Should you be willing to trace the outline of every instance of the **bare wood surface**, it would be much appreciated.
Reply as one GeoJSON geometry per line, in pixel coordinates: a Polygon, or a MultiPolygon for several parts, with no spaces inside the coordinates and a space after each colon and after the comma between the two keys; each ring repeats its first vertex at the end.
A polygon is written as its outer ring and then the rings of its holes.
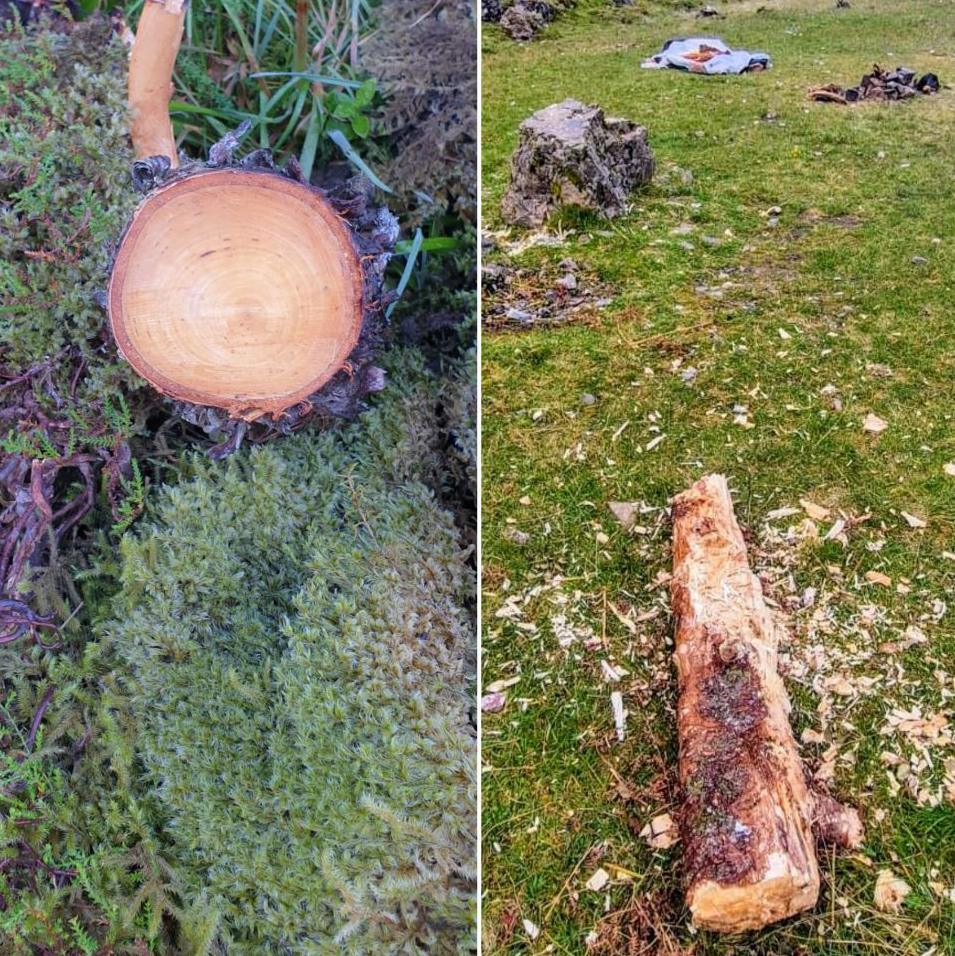
{"type": "Polygon", "coordinates": [[[343,367],[362,330],[362,269],[348,227],[319,191],[275,173],[226,168],[200,172],[175,180],[149,194],[137,210],[117,254],[109,289],[110,323],[120,351],[141,376],[166,395],[186,402],[225,409],[233,417],[249,420],[277,414],[307,399],[343,367]]]}
{"type": "Polygon", "coordinates": [[[809,791],[789,721],[790,702],[777,669],[777,637],[759,582],[749,567],[747,553],[724,476],[710,475],[673,500],[674,570],[670,593],[676,622],[675,658],[679,681],[678,730],[680,746],[680,780],[686,797],[681,827],[685,851],[688,905],[695,925],[724,933],[756,929],[814,906],[821,885],[812,830],[817,804],[809,791]]]}
{"type": "Polygon", "coordinates": [[[173,69],[181,41],[188,0],[145,0],[137,29],[130,60],[128,84],[128,102],[130,110],[131,136],[135,157],[139,159],[159,155],[168,157],[173,168],[178,165],[176,145],[169,116],[169,102],[171,97],[173,69]]]}

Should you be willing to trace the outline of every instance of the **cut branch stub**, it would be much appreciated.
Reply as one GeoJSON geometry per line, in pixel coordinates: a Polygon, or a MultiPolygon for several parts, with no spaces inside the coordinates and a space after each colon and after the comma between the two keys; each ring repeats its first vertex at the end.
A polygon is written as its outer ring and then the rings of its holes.
{"type": "Polygon", "coordinates": [[[172,90],[172,78],[174,65],[180,45],[188,0],[145,0],[131,54],[128,90],[131,125],[130,133],[136,159],[159,155],[167,157],[174,169],[178,164],[177,151],[168,109],[172,90]]]}
{"type": "Polygon", "coordinates": [[[350,229],[320,192],[276,173],[229,168],[194,173],[159,187],[142,202],[120,244],[109,286],[110,324],[120,350],[137,372],[165,395],[184,402],[224,409],[230,417],[251,421],[266,415],[276,417],[318,391],[342,368],[359,339],[363,317],[363,274],[350,229]]]}

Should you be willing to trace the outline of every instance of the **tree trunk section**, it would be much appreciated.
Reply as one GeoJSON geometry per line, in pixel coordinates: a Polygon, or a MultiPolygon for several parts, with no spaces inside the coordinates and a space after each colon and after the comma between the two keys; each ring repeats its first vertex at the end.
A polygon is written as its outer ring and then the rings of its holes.
{"type": "Polygon", "coordinates": [[[676,624],[675,659],[679,682],[678,729],[680,749],[680,780],[686,799],[681,821],[687,876],[687,902],[696,926],[725,933],[756,929],[812,907],[818,898],[820,880],[812,831],[816,802],[809,791],[789,721],[790,702],[777,669],[777,639],[759,581],[751,571],[725,477],[711,474],[673,500],[674,570],[670,593],[676,624]]]}
{"type": "Polygon", "coordinates": [[[130,60],[129,91],[134,152],[133,185],[146,194],[118,246],[106,301],[111,330],[121,354],[145,380],[174,402],[178,415],[221,442],[209,453],[218,458],[237,450],[245,435],[256,441],[299,428],[309,417],[349,418],[361,411],[365,396],[384,387],[384,372],[371,364],[385,327],[383,280],[397,235],[397,222],[387,210],[372,204],[370,187],[356,179],[340,182],[323,191],[304,181],[294,158],[279,172],[267,150],[256,150],[237,162],[232,159],[248,123],[213,146],[206,162],[189,161],[179,168],[168,108],[173,74],[188,0],[145,0],[130,60]]]}
{"type": "Polygon", "coordinates": [[[120,245],[109,286],[109,308],[112,330],[120,351],[138,373],[162,393],[180,401],[224,409],[232,417],[251,421],[265,415],[277,415],[309,398],[340,370],[359,339],[363,313],[363,273],[348,227],[319,191],[275,173],[230,168],[200,171],[158,188],[141,203],[120,245]]]}

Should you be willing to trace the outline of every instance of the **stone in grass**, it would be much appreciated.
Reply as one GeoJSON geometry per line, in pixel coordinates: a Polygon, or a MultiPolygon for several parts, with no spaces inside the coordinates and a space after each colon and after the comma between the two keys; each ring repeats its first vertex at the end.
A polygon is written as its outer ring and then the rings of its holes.
{"type": "Polygon", "coordinates": [[[626,119],[606,117],[599,106],[587,106],[572,98],[536,112],[521,124],[519,147],[512,158],[510,183],[502,204],[502,215],[509,224],[530,227],[540,226],[552,212],[562,206],[576,206],[612,218],[623,213],[631,192],[652,179],[655,164],[645,128],[626,119]]]}
{"type": "Polygon", "coordinates": [[[553,12],[549,4],[542,2],[519,2],[506,9],[500,19],[500,26],[509,37],[517,41],[530,41],[553,17],[553,12]]]}

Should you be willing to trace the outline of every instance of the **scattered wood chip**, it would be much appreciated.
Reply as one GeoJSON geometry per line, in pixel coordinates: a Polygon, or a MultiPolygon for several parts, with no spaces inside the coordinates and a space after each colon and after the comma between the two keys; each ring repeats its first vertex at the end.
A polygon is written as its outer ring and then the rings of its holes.
{"type": "Polygon", "coordinates": [[[943,465],[943,473],[950,477],[955,477],[955,462],[950,462],[943,465]]]}
{"type": "Polygon", "coordinates": [[[902,879],[896,876],[888,869],[883,869],[878,872],[874,894],[874,901],[877,908],[885,912],[897,913],[901,908],[902,903],[907,895],[911,892],[911,887],[902,879]]]}
{"type": "Polygon", "coordinates": [[[900,514],[910,527],[914,529],[927,528],[927,522],[923,519],[917,516],[904,511],[900,514]]]}
{"type": "Polygon", "coordinates": [[[601,660],[600,663],[602,673],[605,680],[610,683],[619,682],[623,677],[628,675],[628,671],[618,665],[612,664],[605,660],[601,660]]]}
{"type": "Polygon", "coordinates": [[[800,514],[800,509],[786,506],[769,512],[766,516],[768,521],[775,521],[800,514]]]}
{"type": "Polygon", "coordinates": [[[610,697],[616,732],[618,741],[622,742],[625,740],[626,714],[623,703],[622,693],[618,691],[613,691],[610,697]]]}
{"type": "Polygon", "coordinates": [[[530,540],[530,534],[519,529],[512,525],[508,525],[503,532],[503,536],[508,540],[520,546],[526,545],[530,540]]]}
{"type": "Polygon", "coordinates": [[[639,503],[635,502],[612,501],[607,504],[610,510],[618,522],[625,530],[629,530],[635,525],[639,511],[639,503]]]}
{"type": "Polygon", "coordinates": [[[662,814],[655,817],[641,830],[640,835],[650,846],[656,849],[667,849],[679,842],[679,834],[674,822],[669,814],[662,814]]]}
{"type": "Polygon", "coordinates": [[[800,499],[800,504],[804,512],[811,518],[818,521],[825,521],[830,517],[831,513],[830,509],[824,507],[816,504],[809,500],[805,499],[800,499]]]}
{"type": "Polygon", "coordinates": [[[489,695],[499,693],[516,684],[520,681],[519,675],[511,678],[497,680],[488,685],[484,689],[486,694],[489,695]]]}
{"type": "Polygon", "coordinates": [[[630,617],[626,615],[610,600],[607,605],[613,614],[622,625],[632,634],[638,634],[638,629],[636,624],[630,617]]]}
{"type": "Polygon", "coordinates": [[[865,418],[863,422],[863,430],[873,434],[880,434],[889,427],[887,422],[874,414],[870,412],[865,418]]]}
{"type": "Polygon", "coordinates": [[[607,885],[611,878],[608,872],[602,868],[598,868],[588,880],[585,885],[588,890],[595,892],[599,892],[607,885]]]}
{"type": "Polygon", "coordinates": [[[846,522],[843,518],[838,518],[829,529],[824,537],[824,540],[834,540],[840,542],[844,547],[848,547],[848,539],[845,533],[846,522]]]}
{"type": "Polygon", "coordinates": [[[866,582],[886,587],[892,587],[892,579],[883,573],[876,571],[868,571],[865,575],[866,582]]]}
{"type": "Polygon", "coordinates": [[[523,920],[523,927],[525,932],[531,941],[536,941],[540,934],[540,928],[529,919],[525,918],[523,920]]]}

